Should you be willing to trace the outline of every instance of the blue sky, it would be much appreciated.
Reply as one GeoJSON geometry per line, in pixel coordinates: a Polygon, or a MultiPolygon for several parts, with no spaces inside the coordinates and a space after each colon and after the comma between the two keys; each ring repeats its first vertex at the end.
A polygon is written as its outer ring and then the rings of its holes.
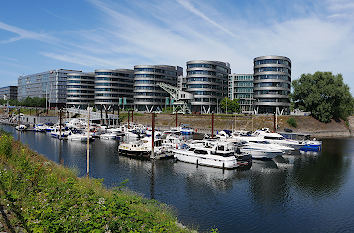
{"type": "Polygon", "coordinates": [[[247,0],[243,1],[231,0],[114,0],[80,0],[42,1],[13,0],[1,2],[0,13],[0,86],[17,84],[17,76],[61,68],[88,71],[101,68],[131,68],[138,64],[163,64],[185,66],[185,61],[197,59],[229,61],[233,73],[252,73],[252,62],[254,57],[265,55],[281,55],[289,57],[292,61],[292,78],[296,79],[303,73],[313,73],[317,71],[330,71],[343,74],[345,82],[349,84],[353,94],[354,84],[354,0],[321,0],[317,1],[303,0],[247,0]]]}

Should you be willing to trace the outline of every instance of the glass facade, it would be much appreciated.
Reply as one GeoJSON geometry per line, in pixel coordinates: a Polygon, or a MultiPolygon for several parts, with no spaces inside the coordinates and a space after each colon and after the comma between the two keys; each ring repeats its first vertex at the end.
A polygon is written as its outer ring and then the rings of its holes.
{"type": "Polygon", "coordinates": [[[279,115],[280,114],[290,114],[290,101],[289,97],[291,86],[291,62],[289,58],[280,56],[262,56],[254,59],[254,97],[256,100],[254,104],[256,112],[261,114],[268,113],[272,114],[277,111],[279,115]]]}
{"type": "Polygon", "coordinates": [[[253,102],[254,104],[253,91],[254,86],[253,79],[254,81],[253,76],[252,74],[233,74],[229,75],[229,83],[228,96],[231,100],[236,99],[238,99],[241,108],[241,112],[244,113],[249,113],[253,111],[253,102]]]}
{"type": "Polygon", "coordinates": [[[55,105],[65,105],[67,96],[67,75],[71,73],[76,73],[81,71],[61,69],[56,70],[52,70],[40,73],[22,76],[18,77],[18,99],[21,100],[27,97],[36,97],[47,98],[49,103],[55,105]]]}
{"type": "Polygon", "coordinates": [[[228,76],[231,71],[229,64],[224,62],[216,61],[212,61],[197,60],[193,61],[187,61],[186,91],[193,94],[195,99],[191,103],[193,112],[219,112],[219,104],[223,98],[227,96],[228,90],[228,76]]]}
{"type": "Polygon", "coordinates": [[[136,110],[141,111],[145,111],[149,112],[154,111],[161,111],[165,107],[166,99],[171,97],[168,93],[159,87],[158,83],[162,82],[173,86],[177,86],[177,77],[179,76],[183,77],[183,69],[179,67],[164,65],[138,65],[134,67],[134,105],[136,110]]]}
{"type": "Polygon", "coordinates": [[[133,105],[133,92],[134,74],[134,70],[124,69],[119,69],[115,70],[95,70],[95,93],[94,102],[96,106],[100,109],[103,107],[112,107],[122,105],[121,108],[131,108],[133,105]]]}
{"type": "Polygon", "coordinates": [[[87,108],[88,105],[93,105],[94,103],[95,91],[95,78],[94,73],[70,73],[72,74],[68,74],[67,81],[67,103],[68,107],[79,107],[83,109],[87,108]]]}
{"type": "Polygon", "coordinates": [[[17,100],[18,91],[18,87],[16,86],[8,86],[0,88],[0,99],[4,99],[6,95],[6,98],[7,100],[11,99],[13,100],[17,100]]]}

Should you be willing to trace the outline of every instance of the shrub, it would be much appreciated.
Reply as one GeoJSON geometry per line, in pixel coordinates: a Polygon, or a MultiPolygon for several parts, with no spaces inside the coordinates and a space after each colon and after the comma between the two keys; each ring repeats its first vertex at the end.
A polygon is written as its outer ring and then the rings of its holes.
{"type": "Polygon", "coordinates": [[[290,126],[296,128],[297,127],[297,123],[295,119],[295,118],[292,117],[288,119],[287,122],[290,126]]]}
{"type": "Polygon", "coordinates": [[[0,138],[0,155],[5,157],[8,158],[11,156],[12,146],[12,139],[9,135],[3,134],[2,135],[0,138]]]}

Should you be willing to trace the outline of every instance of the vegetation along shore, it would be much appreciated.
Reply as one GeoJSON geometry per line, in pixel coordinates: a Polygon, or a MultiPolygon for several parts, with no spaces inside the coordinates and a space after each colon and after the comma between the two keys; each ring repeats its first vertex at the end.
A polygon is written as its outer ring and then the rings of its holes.
{"type": "Polygon", "coordinates": [[[114,189],[106,189],[100,180],[84,177],[78,179],[74,171],[49,161],[14,139],[6,133],[0,132],[0,143],[0,215],[1,222],[0,231],[15,232],[194,232],[178,222],[171,208],[164,204],[144,198],[122,187],[118,187],[114,189]]]}

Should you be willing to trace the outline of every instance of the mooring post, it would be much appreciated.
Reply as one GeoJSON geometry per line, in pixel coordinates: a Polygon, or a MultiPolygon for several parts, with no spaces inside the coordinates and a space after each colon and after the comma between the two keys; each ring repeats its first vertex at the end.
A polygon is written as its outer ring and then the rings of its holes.
{"type": "Polygon", "coordinates": [[[20,126],[20,116],[21,110],[19,106],[18,113],[18,126],[20,126]]]}
{"type": "Polygon", "coordinates": [[[101,126],[103,123],[103,105],[101,105],[100,108],[100,114],[101,122],[101,126]]]}
{"type": "Polygon", "coordinates": [[[198,167],[198,158],[196,161],[196,167],[198,167]]]}
{"type": "Polygon", "coordinates": [[[59,108],[59,138],[61,141],[62,137],[62,110],[63,109],[59,108]]]}
{"type": "Polygon", "coordinates": [[[154,150],[154,143],[155,127],[155,113],[152,113],[152,136],[151,134],[152,139],[152,143],[151,158],[154,159],[155,159],[154,150]]]}
{"type": "Polygon", "coordinates": [[[273,122],[274,124],[274,132],[276,132],[276,112],[274,112],[273,122]]]}
{"type": "Polygon", "coordinates": [[[214,138],[214,112],[212,112],[212,125],[211,134],[211,138],[214,138]]]}
{"type": "Polygon", "coordinates": [[[118,117],[117,122],[118,120],[118,125],[120,125],[120,122],[119,118],[120,114],[120,107],[118,104],[118,108],[117,111],[118,117]]]}

